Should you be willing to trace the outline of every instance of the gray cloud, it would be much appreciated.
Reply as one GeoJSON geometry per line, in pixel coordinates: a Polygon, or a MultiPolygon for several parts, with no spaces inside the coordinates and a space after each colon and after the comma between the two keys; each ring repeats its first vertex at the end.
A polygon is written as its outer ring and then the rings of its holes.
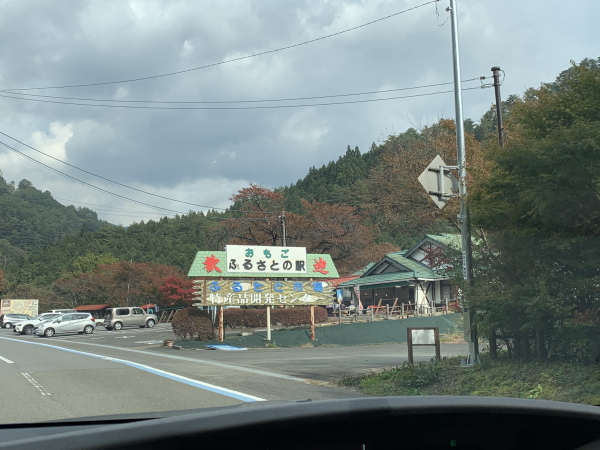
{"type": "MultiPolygon", "coordinates": [[[[30,102],[0,98],[1,130],[33,145],[32,134],[42,132],[51,142],[51,125],[70,128],[72,136],[63,144],[67,162],[115,180],[178,199],[224,207],[233,192],[251,181],[273,187],[297,181],[313,165],[319,166],[341,155],[348,144],[367,150],[371,142],[414,125],[423,125],[454,114],[452,94],[371,103],[289,109],[231,111],[171,111],[99,108],[30,102]]],[[[0,22],[0,84],[4,88],[90,83],[139,77],[186,69],[300,42],[355,26],[415,5],[421,1],[297,1],[288,3],[274,0],[214,1],[70,1],[52,2],[15,0],[2,2],[0,22]]],[[[43,94],[130,100],[181,101],[209,101],[314,96],[415,86],[452,81],[450,30],[444,1],[440,1],[437,12],[433,4],[355,31],[294,49],[185,74],[134,83],[122,83],[78,89],[47,89],[43,94]]],[[[595,24],[600,8],[593,0],[574,2],[510,0],[492,3],[481,0],[459,0],[459,22],[463,79],[490,74],[490,66],[499,65],[508,73],[502,95],[519,94],[525,89],[553,78],[573,60],[597,56],[598,29],[595,24]]],[[[7,179],[25,178],[63,198],[119,207],[139,211],[137,207],[75,185],[0,150],[0,165],[7,179]]],[[[465,115],[477,119],[494,102],[491,89],[464,92],[465,115]]],[[[160,206],[186,211],[184,207],[102,183],[103,187],[160,206]]],[[[70,169],[64,170],[90,182],[100,182],[70,169]]],[[[373,96],[380,97],[416,93],[411,91],[373,96]]],[[[132,213],[123,223],[140,219],[132,213]]]]}

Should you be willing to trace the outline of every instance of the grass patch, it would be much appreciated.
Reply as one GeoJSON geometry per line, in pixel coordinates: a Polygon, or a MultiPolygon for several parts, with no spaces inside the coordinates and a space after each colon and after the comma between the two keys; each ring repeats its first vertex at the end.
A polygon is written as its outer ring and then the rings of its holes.
{"type": "Polygon", "coordinates": [[[596,405],[600,405],[600,365],[581,365],[559,362],[526,362],[515,359],[502,358],[495,361],[485,359],[483,364],[471,368],[459,367],[460,356],[436,361],[426,362],[413,365],[406,363],[401,366],[374,373],[358,376],[346,376],[337,381],[338,385],[356,389],[365,394],[379,396],[400,395],[404,396],[427,395],[493,396],[499,397],[527,398],[571,402],[596,405]]]}

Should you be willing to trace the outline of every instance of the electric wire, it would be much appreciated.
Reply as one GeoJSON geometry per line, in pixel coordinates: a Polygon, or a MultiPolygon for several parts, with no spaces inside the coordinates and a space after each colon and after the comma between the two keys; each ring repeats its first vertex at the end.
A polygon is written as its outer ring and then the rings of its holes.
{"type": "MultiPolygon", "coordinates": [[[[432,87],[436,87],[453,84],[453,82],[445,82],[418,86],[374,91],[316,96],[288,98],[248,100],[192,101],[167,101],[145,100],[130,100],[108,99],[60,96],[56,96],[5,91],[0,91],[21,96],[45,98],[65,100],[73,100],[90,102],[127,103],[169,104],[224,104],[247,103],[259,103],[274,102],[291,101],[310,100],[332,98],[367,95],[420,89],[432,87]]],[[[477,77],[469,79],[462,80],[462,83],[484,79],[486,77],[477,77]]]]}
{"type": "Polygon", "coordinates": [[[183,212],[174,210],[167,208],[160,207],[136,200],[127,197],[107,190],[86,182],[63,172],[39,161],[1,141],[0,144],[1,145],[39,165],[40,165],[62,176],[70,179],[76,182],[89,187],[93,189],[124,200],[130,202],[160,210],[166,211],[177,214],[186,214],[183,212]]]}
{"type": "MultiPolygon", "coordinates": [[[[0,134],[34,151],[72,168],[110,183],[142,193],[159,198],[175,202],[203,208],[228,211],[228,208],[223,208],[207,206],[175,199],[153,193],[118,182],[86,170],[55,157],[31,146],[1,131],[0,134]]],[[[229,209],[229,211],[242,212],[248,212],[241,210],[233,210],[229,209]]],[[[264,213],[275,213],[275,211],[267,211],[264,213]]],[[[7,144],[2,144],[10,148],[7,144]]],[[[13,150],[18,152],[17,150],[13,149],[13,150]]],[[[175,212],[177,211],[169,210],[175,212]]]]}
{"type": "Polygon", "coordinates": [[[19,91],[32,90],[53,89],[76,88],[96,86],[143,81],[148,80],[167,77],[196,71],[247,59],[274,53],[302,46],[327,39],[336,36],[368,26],[425,6],[429,4],[435,3],[439,0],[432,0],[421,4],[383,17],[354,27],[317,38],[290,45],[253,54],[230,59],[193,68],[150,76],[119,80],[92,83],[57,86],[19,88],[7,89],[9,91],[19,91]]]}
{"type": "MultiPolygon", "coordinates": [[[[389,97],[377,99],[369,99],[346,101],[336,102],[314,103],[287,105],[249,106],[231,106],[217,107],[193,106],[189,107],[147,106],[121,105],[113,105],[85,103],[67,102],[19,97],[11,95],[0,94],[0,97],[36,102],[81,106],[128,109],[143,109],[147,110],[151,109],[160,110],[246,110],[269,109],[284,109],[306,107],[327,106],[368,103],[429,96],[454,92],[454,90],[448,90],[444,91],[440,91],[401,96],[389,97]]],[[[480,86],[482,87],[466,88],[462,91],[484,88],[488,86],[480,86]]]]}

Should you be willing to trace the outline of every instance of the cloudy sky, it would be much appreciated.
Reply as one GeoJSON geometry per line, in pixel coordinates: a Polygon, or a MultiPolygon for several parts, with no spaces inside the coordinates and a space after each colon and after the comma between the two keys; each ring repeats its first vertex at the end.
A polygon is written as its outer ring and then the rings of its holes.
{"type": "MultiPolygon", "coordinates": [[[[352,104],[261,109],[156,109],[179,107],[207,107],[211,108],[289,105],[376,99],[448,91],[451,85],[346,97],[259,103],[138,103],[142,101],[163,102],[225,102],[316,97],[417,87],[452,81],[451,31],[446,8],[450,0],[443,0],[336,36],[286,50],[175,75],[130,82],[122,81],[182,71],[296,44],[345,30],[420,5],[425,0],[250,0],[96,1],[2,0],[0,4],[0,90],[96,84],[92,86],[39,89],[11,92],[0,92],[0,132],[67,163],[116,182],[168,198],[215,207],[228,207],[231,195],[251,182],[277,188],[303,177],[311,166],[319,166],[339,157],[349,144],[366,151],[370,144],[412,126],[422,126],[455,114],[452,93],[352,104]],[[86,106],[63,103],[143,107],[137,108],[86,106]],[[96,99],[92,101],[51,98],[42,96],[96,99]]],[[[551,80],[573,60],[600,56],[599,3],[592,0],[563,1],[553,0],[457,0],[463,80],[491,75],[490,68],[497,64],[507,73],[502,89],[503,98],[551,80]]],[[[77,183],[0,146],[0,167],[7,181],[26,178],[41,190],[49,190],[61,203],[94,208],[104,220],[123,224],[160,217],[159,207],[182,212],[201,208],[151,196],[111,183],[61,163],[0,135],[0,141],[55,169],[110,192],[151,205],[145,207],[77,183]]],[[[464,91],[464,116],[478,119],[493,103],[493,89],[464,91]]],[[[478,87],[480,81],[468,81],[462,87],[478,87]]]]}

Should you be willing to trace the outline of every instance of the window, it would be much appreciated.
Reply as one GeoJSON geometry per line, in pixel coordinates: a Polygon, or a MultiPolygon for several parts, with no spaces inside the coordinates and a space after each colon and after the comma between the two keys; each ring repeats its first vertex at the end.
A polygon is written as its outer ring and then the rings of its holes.
{"type": "Polygon", "coordinates": [[[125,316],[129,315],[129,309],[117,309],[116,311],[116,315],[119,316],[125,316]]]}
{"type": "Polygon", "coordinates": [[[58,318],[63,320],[60,321],[64,322],[65,321],[69,321],[74,320],[76,315],[74,314],[67,314],[60,317],[58,318]]]}
{"type": "Polygon", "coordinates": [[[140,308],[134,308],[132,311],[133,314],[136,315],[143,315],[144,313],[144,311],[140,308]]]}
{"type": "Polygon", "coordinates": [[[77,314],[75,318],[78,320],[80,320],[88,318],[88,314],[77,314]]]}

